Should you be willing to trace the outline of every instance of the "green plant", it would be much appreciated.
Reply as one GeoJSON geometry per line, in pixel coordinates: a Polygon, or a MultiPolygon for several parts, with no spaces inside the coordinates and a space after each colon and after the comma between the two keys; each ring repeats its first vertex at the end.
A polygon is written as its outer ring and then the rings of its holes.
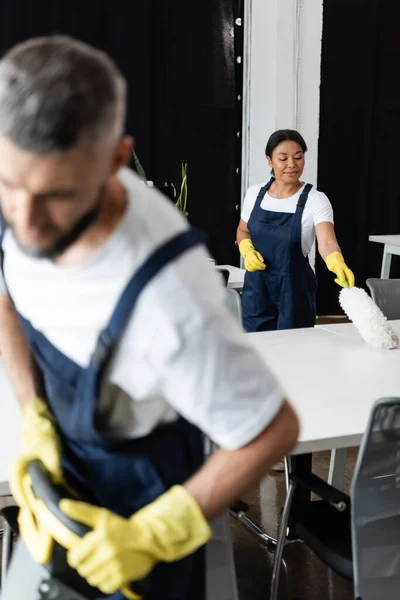
{"type": "MultiPolygon", "coordinates": [[[[187,201],[188,193],[187,180],[188,166],[186,161],[181,164],[181,182],[179,195],[177,197],[177,189],[173,183],[170,184],[166,182],[165,185],[171,185],[174,191],[175,206],[184,216],[188,217],[187,206],[187,201]]],[[[138,175],[143,181],[147,183],[147,179],[145,171],[141,164],[137,155],[134,150],[132,150],[134,165],[136,171],[138,175]]]]}
{"type": "Polygon", "coordinates": [[[187,207],[187,177],[188,167],[187,162],[183,162],[181,166],[181,184],[180,191],[179,195],[177,199],[176,206],[185,216],[188,216],[187,207]]]}
{"type": "Polygon", "coordinates": [[[147,179],[146,174],[134,150],[132,150],[134,165],[137,173],[139,177],[147,183],[147,179]]]}

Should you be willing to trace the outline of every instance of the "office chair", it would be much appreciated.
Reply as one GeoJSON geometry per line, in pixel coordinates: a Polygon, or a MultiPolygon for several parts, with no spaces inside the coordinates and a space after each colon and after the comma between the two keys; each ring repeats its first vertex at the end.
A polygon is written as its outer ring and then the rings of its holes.
{"type": "Polygon", "coordinates": [[[400,279],[387,279],[371,278],[366,280],[366,284],[370,290],[372,299],[382,311],[387,318],[391,320],[400,319],[400,279]]]}
{"type": "Polygon", "coordinates": [[[373,407],[367,429],[361,445],[351,487],[352,513],[352,540],[354,563],[355,597],[359,600],[375,600],[379,598],[386,600],[398,600],[400,592],[400,398],[384,398],[377,401],[373,407]]]}

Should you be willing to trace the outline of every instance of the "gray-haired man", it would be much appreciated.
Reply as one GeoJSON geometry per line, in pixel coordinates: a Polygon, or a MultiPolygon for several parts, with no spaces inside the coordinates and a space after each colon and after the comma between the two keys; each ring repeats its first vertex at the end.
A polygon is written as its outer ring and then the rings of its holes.
{"type": "MultiPolygon", "coordinates": [[[[23,450],[13,469],[12,490],[21,506],[21,532],[28,509],[21,483],[30,459],[40,458],[57,481],[74,474],[102,508],[68,501],[61,508],[94,529],[67,554],[70,564],[93,585],[116,598],[122,597],[118,589],[152,572],[151,599],[178,600],[204,597],[202,549],[210,534],[208,522],[259,479],[294,445],[298,431],[297,419],[280,388],[257,354],[246,345],[245,337],[224,308],[223,292],[198,238],[168,202],[147,187],[126,167],[133,141],[123,135],[126,102],[124,80],[110,58],[88,46],[63,36],[32,40],[13,49],[0,63],[0,199],[5,228],[3,243],[5,281],[44,382],[44,399],[28,397],[24,405],[23,450]],[[203,465],[201,430],[222,447],[203,465]]],[[[5,286],[0,304],[1,347],[18,395],[37,393],[35,370],[18,324],[9,305],[5,286]]]]}

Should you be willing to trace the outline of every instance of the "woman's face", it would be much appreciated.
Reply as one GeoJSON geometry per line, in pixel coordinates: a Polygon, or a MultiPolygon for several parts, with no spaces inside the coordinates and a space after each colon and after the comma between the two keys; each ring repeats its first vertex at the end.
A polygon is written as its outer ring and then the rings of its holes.
{"type": "Polygon", "coordinates": [[[273,151],[271,157],[267,156],[269,166],[273,169],[276,180],[285,183],[292,183],[298,181],[300,178],[304,169],[305,161],[304,153],[300,145],[293,141],[282,141],[273,151]]]}

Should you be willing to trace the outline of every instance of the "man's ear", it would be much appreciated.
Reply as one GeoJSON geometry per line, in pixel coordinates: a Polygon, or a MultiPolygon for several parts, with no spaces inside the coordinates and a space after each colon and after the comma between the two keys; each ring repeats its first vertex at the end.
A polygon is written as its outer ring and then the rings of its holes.
{"type": "Polygon", "coordinates": [[[125,136],[120,139],[115,149],[112,167],[112,175],[115,175],[120,169],[128,164],[131,158],[134,145],[134,141],[132,137],[128,136],[125,136]]]}

